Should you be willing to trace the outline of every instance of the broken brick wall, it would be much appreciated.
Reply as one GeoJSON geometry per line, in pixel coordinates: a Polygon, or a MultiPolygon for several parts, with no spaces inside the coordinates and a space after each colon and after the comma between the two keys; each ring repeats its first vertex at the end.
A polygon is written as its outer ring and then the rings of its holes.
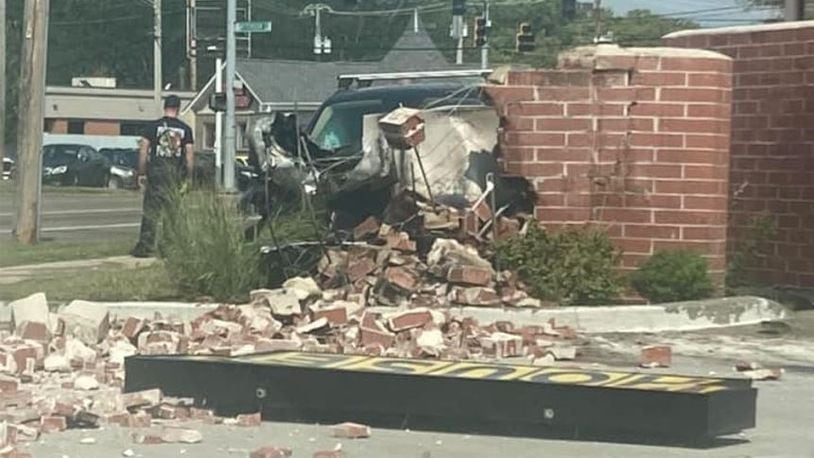
{"type": "Polygon", "coordinates": [[[814,164],[814,39],[814,21],[679,32],[665,36],[664,41],[671,46],[711,49],[733,57],[733,117],[730,187],[729,250],[731,254],[756,240],[753,229],[755,218],[771,218],[777,229],[776,235],[759,251],[766,256],[752,260],[751,271],[755,277],[770,283],[814,287],[814,164]]]}
{"type": "Polygon", "coordinates": [[[659,249],[691,249],[706,255],[717,280],[722,281],[726,263],[726,224],[730,127],[731,59],[709,51],[660,48],[623,48],[607,45],[577,49],[561,55],[558,69],[510,71],[492,77],[501,79],[487,88],[503,119],[499,145],[506,172],[531,178],[538,192],[537,219],[549,229],[572,224],[598,223],[605,227],[623,254],[623,269],[634,269],[659,249]]]}

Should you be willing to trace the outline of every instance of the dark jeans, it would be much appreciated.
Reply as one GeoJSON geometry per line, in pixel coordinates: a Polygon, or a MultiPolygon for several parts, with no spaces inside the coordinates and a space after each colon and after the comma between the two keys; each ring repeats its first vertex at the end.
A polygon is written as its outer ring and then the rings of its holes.
{"type": "Polygon", "coordinates": [[[136,246],[136,250],[150,253],[154,251],[156,239],[156,226],[161,217],[161,213],[167,208],[173,193],[177,192],[183,180],[177,173],[155,169],[149,169],[147,175],[147,181],[146,188],[143,200],[143,215],[140,230],[139,240],[136,246]]]}

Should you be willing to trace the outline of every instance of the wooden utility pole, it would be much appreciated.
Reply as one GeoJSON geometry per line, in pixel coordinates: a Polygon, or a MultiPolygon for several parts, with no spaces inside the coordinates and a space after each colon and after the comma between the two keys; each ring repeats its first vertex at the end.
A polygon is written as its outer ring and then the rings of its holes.
{"type": "Polygon", "coordinates": [[[594,40],[595,43],[599,43],[602,37],[602,29],[601,6],[601,0],[594,0],[593,14],[594,18],[595,27],[594,40]]]}
{"type": "Polygon", "coordinates": [[[6,109],[6,100],[5,96],[6,90],[6,58],[7,54],[6,49],[6,0],[0,0],[0,171],[2,171],[3,164],[3,160],[6,154],[5,149],[6,144],[5,139],[6,132],[5,127],[6,109]]]}
{"type": "Polygon", "coordinates": [[[21,72],[21,90],[19,99],[18,150],[19,169],[17,186],[18,206],[15,232],[18,241],[25,244],[37,243],[39,232],[39,225],[42,148],[44,121],[43,117],[44,111],[48,19],[49,11],[49,0],[26,0],[25,6],[22,65],[21,72]]]}

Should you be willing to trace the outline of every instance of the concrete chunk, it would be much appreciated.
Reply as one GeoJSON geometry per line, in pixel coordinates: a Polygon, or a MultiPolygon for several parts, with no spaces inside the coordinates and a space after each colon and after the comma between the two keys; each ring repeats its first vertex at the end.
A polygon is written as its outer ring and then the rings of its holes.
{"type": "Polygon", "coordinates": [[[94,345],[100,342],[106,337],[110,327],[108,310],[105,306],[87,301],[74,300],[59,312],[58,316],[64,321],[66,334],[74,336],[89,345],[94,345]]]}
{"type": "Polygon", "coordinates": [[[29,322],[49,324],[49,311],[46,297],[44,293],[36,293],[22,299],[14,301],[9,304],[11,311],[11,316],[13,328],[17,330],[20,325],[25,322],[29,322]]]}
{"type": "Polygon", "coordinates": [[[299,297],[301,293],[298,294],[295,290],[276,289],[274,290],[257,290],[250,292],[253,302],[260,302],[268,305],[271,309],[273,315],[279,317],[290,317],[296,315],[300,315],[302,311],[299,297]]]}

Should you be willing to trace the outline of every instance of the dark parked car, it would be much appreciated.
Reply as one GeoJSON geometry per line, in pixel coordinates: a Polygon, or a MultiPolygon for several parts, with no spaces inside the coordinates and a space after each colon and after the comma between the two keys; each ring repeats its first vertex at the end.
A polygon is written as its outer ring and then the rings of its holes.
{"type": "Polygon", "coordinates": [[[111,174],[109,161],[95,149],[87,145],[75,144],[54,144],[43,147],[43,183],[47,184],[102,187],[108,186],[111,174]]]}
{"type": "Polygon", "coordinates": [[[132,189],[136,187],[136,175],[138,164],[138,150],[134,149],[103,148],[98,151],[110,162],[110,179],[107,186],[114,189],[132,189]]]}

